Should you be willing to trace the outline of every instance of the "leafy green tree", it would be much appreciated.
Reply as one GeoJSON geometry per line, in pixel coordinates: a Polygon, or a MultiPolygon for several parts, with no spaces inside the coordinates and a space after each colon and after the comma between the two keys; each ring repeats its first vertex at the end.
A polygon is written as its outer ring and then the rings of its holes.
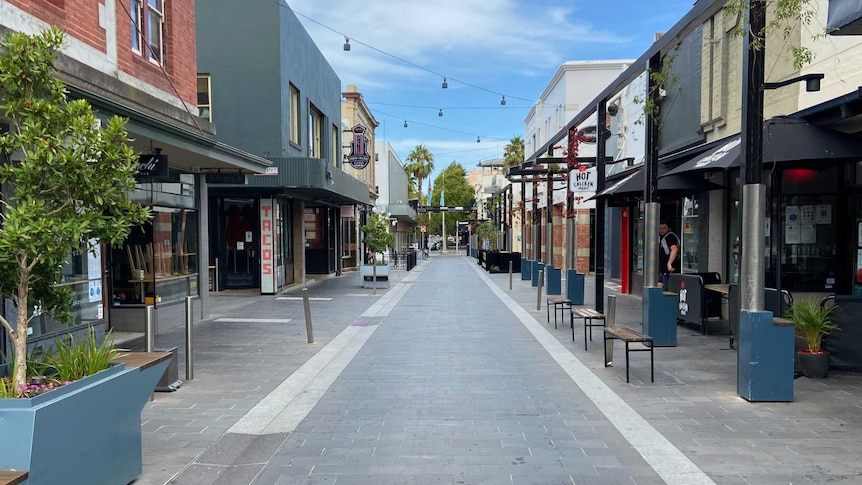
{"type": "MultiPolygon", "coordinates": [[[[434,166],[434,157],[425,145],[419,144],[408,154],[407,161],[409,162],[405,167],[405,171],[415,177],[417,192],[422,195],[422,182],[433,172],[434,166]]],[[[420,204],[423,203],[420,196],[420,204]]]]}
{"type": "Polygon", "coordinates": [[[148,209],[129,200],[128,195],[135,189],[136,156],[129,143],[124,120],[115,116],[102,127],[85,100],[69,100],[62,82],[56,78],[54,63],[66,35],[60,29],[52,28],[35,35],[12,33],[3,37],[0,58],[0,116],[10,121],[10,131],[0,137],[0,152],[13,154],[13,161],[0,164],[0,181],[5,189],[1,200],[2,222],[0,229],[0,297],[17,298],[18,314],[16,322],[10,322],[1,314],[0,321],[13,342],[16,359],[14,386],[19,390],[27,379],[26,345],[30,308],[37,307],[62,321],[70,322],[72,295],[68,286],[56,286],[62,279],[62,266],[74,251],[96,251],[90,241],[120,245],[132,229],[148,219],[148,209]]]}
{"type": "Polygon", "coordinates": [[[512,167],[520,164],[524,162],[524,140],[519,136],[514,136],[509,142],[504,149],[504,170],[507,170],[512,167]]]}
{"type": "Polygon", "coordinates": [[[384,252],[394,244],[395,240],[395,235],[389,231],[389,219],[379,214],[372,214],[368,219],[367,223],[361,228],[364,236],[362,241],[367,250],[375,254],[384,252]]]}
{"type": "MultiPolygon", "coordinates": [[[[455,161],[452,161],[448,167],[435,178],[432,190],[431,201],[432,206],[441,205],[441,190],[443,193],[443,200],[446,206],[472,207],[475,203],[475,190],[468,182],[466,169],[455,161]]],[[[458,222],[465,220],[470,213],[466,211],[462,212],[447,212],[446,223],[446,233],[449,235],[453,234],[458,222]]],[[[434,213],[431,217],[431,227],[439,233],[442,232],[442,214],[434,213]]]]}

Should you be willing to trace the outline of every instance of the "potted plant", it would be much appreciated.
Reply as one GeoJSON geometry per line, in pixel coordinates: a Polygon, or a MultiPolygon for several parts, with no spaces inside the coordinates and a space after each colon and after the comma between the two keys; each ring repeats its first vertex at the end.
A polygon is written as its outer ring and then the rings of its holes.
{"type": "Polygon", "coordinates": [[[114,117],[103,125],[85,100],[69,100],[63,83],[55,77],[54,62],[66,36],[60,29],[52,28],[35,35],[13,33],[2,36],[0,51],[0,117],[9,121],[9,132],[0,134],[0,153],[12,156],[0,158],[0,181],[4,189],[0,233],[0,297],[15,300],[18,311],[0,315],[0,323],[12,344],[11,366],[0,390],[0,469],[29,470],[29,485],[64,483],[128,483],[141,473],[140,412],[167,364],[168,353],[153,359],[149,368],[139,362],[134,366],[117,363],[99,372],[94,360],[105,360],[106,353],[86,353],[83,347],[68,348],[67,355],[92,374],[75,381],[61,381],[48,386],[43,379],[32,381],[35,371],[44,369],[27,358],[28,326],[37,309],[59,321],[71,322],[72,290],[62,283],[62,267],[74,252],[99,251],[102,244],[120,244],[133,228],[147,221],[149,210],[127,198],[134,189],[138,163],[121,118],[114,117]]]}
{"type": "Polygon", "coordinates": [[[794,322],[797,333],[804,338],[807,348],[798,352],[799,363],[801,372],[808,378],[824,378],[828,375],[829,363],[829,353],[821,347],[823,338],[838,328],[831,317],[835,307],[832,305],[822,305],[815,299],[803,299],[793,302],[787,313],[787,318],[794,322]]]}
{"type": "Polygon", "coordinates": [[[362,241],[371,260],[370,264],[362,265],[360,272],[363,279],[363,287],[365,284],[366,279],[369,275],[373,293],[376,293],[377,276],[383,276],[388,287],[388,266],[384,264],[377,264],[377,255],[383,253],[393,245],[395,240],[395,235],[389,232],[389,222],[387,218],[377,214],[372,214],[369,218],[366,225],[361,228],[364,236],[362,241]]]}

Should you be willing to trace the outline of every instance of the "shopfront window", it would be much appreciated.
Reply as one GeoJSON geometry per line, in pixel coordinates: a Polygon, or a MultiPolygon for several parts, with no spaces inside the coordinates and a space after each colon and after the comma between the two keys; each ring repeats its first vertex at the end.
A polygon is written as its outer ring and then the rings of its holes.
{"type": "MultiPolygon", "coordinates": [[[[772,226],[770,230],[772,238],[779,242],[778,249],[770,254],[777,254],[781,261],[782,287],[795,291],[809,291],[813,292],[834,291],[838,261],[837,231],[842,230],[836,223],[838,168],[834,167],[823,170],[797,169],[782,170],[780,208],[779,216],[771,218],[772,226]]],[[[771,255],[768,259],[767,284],[775,285],[776,257],[771,255]]]]}
{"type": "Polygon", "coordinates": [[[112,250],[113,305],[138,304],[163,304],[180,301],[186,297],[198,295],[198,216],[195,210],[156,206],[152,208],[152,221],[133,231],[122,248],[116,248],[112,250]]]}
{"type": "MultiPolygon", "coordinates": [[[[62,281],[56,286],[67,287],[72,291],[71,305],[70,310],[73,318],[71,325],[57,320],[48,313],[43,312],[38,308],[31,308],[33,317],[30,322],[30,340],[37,339],[42,337],[68,332],[78,326],[92,324],[104,318],[101,247],[95,240],[90,242],[92,251],[83,249],[72,254],[62,268],[62,281]]],[[[7,306],[7,310],[15,310],[15,305],[7,306]]],[[[15,314],[10,316],[7,311],[7,318],[16,318],[15,314]]]]}
{"type": "Polygon", "coordinates": [[[687,197],[683,199],[682,225],[680,229],[681,251],[681,264],[682,272],[698,272],[699,263],[698,254],[699,212],[699,203],[695,197],[687,197]]]}
{"type": "Polygon", "coordinates": [[[644,210],[644,206],[643,202],[640,202],[635,210],[634,226],[633,231],[635,244],[633,254],[633,268],[635,273],[643,274],[644,270],[645,260],[644,262],[645,246],[644,242],[645,240],[644,231],[645,227],[644,210]]]}

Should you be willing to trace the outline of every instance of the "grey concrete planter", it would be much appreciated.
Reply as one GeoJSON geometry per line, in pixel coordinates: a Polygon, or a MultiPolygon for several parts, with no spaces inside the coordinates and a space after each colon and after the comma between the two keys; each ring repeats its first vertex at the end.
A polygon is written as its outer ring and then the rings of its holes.
{"type": "Polygon", "coordinates": [[[112,485],[129,483],[142,473],[141,411],[169,362],[165,360],[144,369],[117,364],[106,370],[30,399],[0,399],[0,469],[29,470],[27,485],[112,485]]]}
{"type": "MultiPolygon", "coordinates": [[[[389,288],[389,265],[376,265],[376,288],[389,288]]],[[[362,284],[363,288],[372,288],[372,279],[374,275],[374,265],[362,265],[360,268],[360,275],[362,279],[362,284]]]]}

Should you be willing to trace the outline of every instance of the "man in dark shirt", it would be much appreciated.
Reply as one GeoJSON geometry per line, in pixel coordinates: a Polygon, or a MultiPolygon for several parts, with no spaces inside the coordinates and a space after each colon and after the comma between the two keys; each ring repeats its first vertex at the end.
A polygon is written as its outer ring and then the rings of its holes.
{"type": "Polygon", "coordinates": [[[667,287],[670,273],[679,272],[680,270],[679,252],[680,244],[678,237],[671,231],[667,221],[662,221],[659,226],[659,233],[661,238],[659,250],[659,286],[663,287],[667,287]]]}

